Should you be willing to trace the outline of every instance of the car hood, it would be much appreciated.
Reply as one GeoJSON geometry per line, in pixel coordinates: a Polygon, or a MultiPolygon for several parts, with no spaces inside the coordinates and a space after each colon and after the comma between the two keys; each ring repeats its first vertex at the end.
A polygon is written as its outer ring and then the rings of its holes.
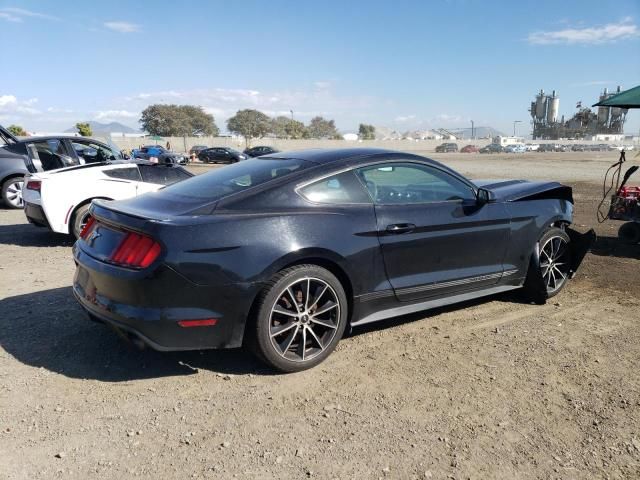
{"type": "Polygon", "coordinates": [[[550,198],[557,198],[567,200],[573,203],[572,189],[569,187],[557,182],[517,180],[507,180],[482,179],[478,180],[473,180],[476,186],[483,188],[492,192],[497,200],[502,201],[513,201],[532,200],[550,198]]]}

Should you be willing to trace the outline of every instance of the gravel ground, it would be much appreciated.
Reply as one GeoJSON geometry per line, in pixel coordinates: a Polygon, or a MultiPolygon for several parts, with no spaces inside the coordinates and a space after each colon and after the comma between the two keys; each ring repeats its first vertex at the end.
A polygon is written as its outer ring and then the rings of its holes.
{"type": "Polygon", "coordinates": [[[166,354],[132,349],[106,327],[89,322],[72,298],[70,288],[73,270],[69,239],[26,224],[22,211],[0,210],[0,478],[16,479],[85,478],[474,478],[640,478],[640,386],[637,364],[640,353],[640,334],[638,330],[640,246],[622,246],[615,237],[619,222],[596,225],[595,214],[602,172],[616,159],[614,154],[531,154],[519,156],[432,155],[474,178],[557,178],[575,187],[577,229],[595,226],[600,237],[577,276],[564,292],[544,306],[522,305],[514,295],[503,295],[427,313],[401,317],[354,331],[322,365],[308,372],[276,376],[242,351],[215,351],[166,354]]]}

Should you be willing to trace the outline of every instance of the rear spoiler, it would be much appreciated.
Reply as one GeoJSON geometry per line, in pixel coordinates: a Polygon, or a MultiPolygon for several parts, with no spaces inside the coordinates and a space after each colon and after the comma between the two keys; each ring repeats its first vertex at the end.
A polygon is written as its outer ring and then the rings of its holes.
{"type": "Polygon", "coordinates": [[[0,138],[7,144],[14,144],[19,142],[18,138],[16,137],[10,132],[2,126],[0,124],[0,138]]]}

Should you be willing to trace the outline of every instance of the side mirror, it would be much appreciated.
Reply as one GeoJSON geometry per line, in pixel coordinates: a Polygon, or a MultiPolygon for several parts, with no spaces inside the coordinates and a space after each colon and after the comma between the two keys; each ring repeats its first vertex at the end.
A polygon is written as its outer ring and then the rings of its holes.
{"type": "Polygon", "coordinates": [[[478,205],[484,205],[491,202],[495,201],[495,195],[489,190],[483,188],[479,188],[476,197],[478,205]]]}

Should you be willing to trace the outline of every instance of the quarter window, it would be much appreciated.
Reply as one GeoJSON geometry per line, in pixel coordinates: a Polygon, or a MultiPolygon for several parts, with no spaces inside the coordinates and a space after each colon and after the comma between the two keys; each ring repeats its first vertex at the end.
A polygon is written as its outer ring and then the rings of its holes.
{"type": "Polygon", "coordinates": [[[358,173],[375,203],[380,204],[405,204],[469,200],[475,199],[475,193],[470,186],[451,175],[436,168],[414,163],[387,163],[358,169],[358,173]]]}
{"type": "Polygon", "coordinates": [[[364,189],[362,185],[354,175],[352,171],[347,171],[318,181],[304,187],[299,190],[300,194],[309,201],[317,203],[340,204],[350,204],[371,203],[371,200],[364,189]]]}
{"type": "Polygon", "coordinates": [[[137,167],[132,167],[120,168],[107,170],[103,173],[112,178],[134,181],[140,181],[140,174],[137,167]]]}
{"type": "Polygon", "coordinates": [[[143,182],[156,184],[169,185],[173,184],[190,177],[190,176],[179,167],[175,167],[159,165],[139,165],[140,170],[143,182]]]}

